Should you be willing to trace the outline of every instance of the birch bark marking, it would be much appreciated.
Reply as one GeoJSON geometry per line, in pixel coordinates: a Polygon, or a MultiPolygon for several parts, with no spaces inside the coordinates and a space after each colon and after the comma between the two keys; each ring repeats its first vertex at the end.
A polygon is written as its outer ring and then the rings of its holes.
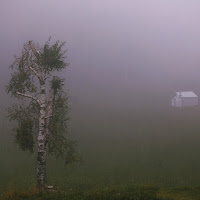
{"type": "Polygon", "coordinates": [[[40,81],[40,107],[39,126],[39,130],[37,139],[38,143],[38,147],[37,166],[37,174],[38,186],[42,188],[43,188],[47,185],[45,185],[46,181],[46,153],[45,142],[46,138],[45,129],[45,117],[46,99],[46,95],[45,80],[44,75],[45,77],[44,71],[42,74],[43,80],[40,81]]]}
{"type": "Polygon", "coordinates": [[[47,147],[49,136],[49,129],[50,117],[52,117],[52,108],[53,104],[54,92],[52,86],[51,87],[51,88],[49,92],[49,100],[47,106],[46,112],[45,123],[45,128],[46,140],[45,145],[47,151],[47,147]]]}

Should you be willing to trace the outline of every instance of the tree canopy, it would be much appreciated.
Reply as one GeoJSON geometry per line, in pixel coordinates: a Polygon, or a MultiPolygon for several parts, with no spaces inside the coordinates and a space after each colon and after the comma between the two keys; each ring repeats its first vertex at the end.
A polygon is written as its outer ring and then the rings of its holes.
{"type": "Polygon", "coordinates": [[[13,97],[17,98],[17,103],[13,104],[8,110],[10,120],[14,120],[17,121],[17,127],[14,129],[15,133],[15,141],[23,151],[33,152],[37,150],[38,154],[37,160],[38,160],[37,174],[39,186],[45,186],[46,158],[47,153],[56,157],[65,159],[66,164],[79,161],[80,157],[77,150],[77,143],[69,138],[67,134],[69,117],[68,116],[69,109],[68,104],[68,97],[64,89],[65,80],[58,77],[60,71],[66,68],[69,64],[65,62],[67,51],[63,49],[65,42],[56,41],[54,44],[51,44],[51,38],[42,47],[32,41],[25,43],[21,54],[19,57],[15,56],[14,62],[11,66],[12,71],[10,80],[6,88],[7,92],[13,97]]]}

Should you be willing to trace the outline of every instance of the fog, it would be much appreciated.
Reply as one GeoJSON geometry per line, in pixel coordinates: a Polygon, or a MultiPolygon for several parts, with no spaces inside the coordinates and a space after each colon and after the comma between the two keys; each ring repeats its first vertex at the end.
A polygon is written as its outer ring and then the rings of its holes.
{"type": "Polygon", "coordinates": [[[156,0],[148,1],[142,0],[129,1],[112,0],[106,1],[88,0],[82,1],[74,0],[66,1],[62,0],[58,1],[30,1],[20,0],[16,2],[11,0],[5,1],[1,0],[0,12],[1,38],[0,42],[1,76],[1,81],[8,73],[8,67],[11,63],[14,54],[20,53],[23,43],[29,40],[44,43],[50,35],[55,40],[67,41],[68,55],[70,66],[70,80],[76,97],[80,92],[84,92],[84,88],[98,90],[105,90],[106,97],[106,87],[110,96],[110,90],[118,90],[122,92],[127,89],[133,92],[135,88],[141,90],[158,86],[164,90],[169,89],[174,92],[179,89],[192,90],[198,90],[199,69],[200,31],[199,18],[200,16],[198,8],[200,3],[194,0],[190,1],[177,0],[163,1],[156,0]]]}
{"type": "MultiPolygon", "coordinates": [[[[125,133],[131,133],[135,124],[144,124],[140,121],[145,116],[148,120],[157,119],[164,116],[169,106],[171,98],[178,90],[190,90],[200,95],[200,23],[199,1],[195,0],[101,0],[42,0],[20,0],[16,1],[8,0],[1,0],[0,7],[0,65],[1,69],[0,78],[1,106],[7,105],[8,97],[5,92],[5,86],[9,79],[9,67],[12,63],[14,54],[19,55],[25,42],[31,40],[43,44],[51,36],[53,41],[57,40],[66,41],[67,54],[70,65],[63,75],[66,79],[70,99],[72,131],[78,139],[83,138],[89,133],[100,135],[110,134],[119,139],[125,133]]],[[[155,134],[159,138],[164,135],[160,132],[155,134]]],[[[165,139],[172,137],[171,131],[168,137],[166,131],[165,139]]]]}

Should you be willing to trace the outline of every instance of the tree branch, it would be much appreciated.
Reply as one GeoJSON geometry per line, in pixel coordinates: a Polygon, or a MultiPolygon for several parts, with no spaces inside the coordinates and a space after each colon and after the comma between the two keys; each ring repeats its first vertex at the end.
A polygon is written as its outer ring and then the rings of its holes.
{"type": "Polygon", "coordinates": [[[27,67],[37,76],[40,81],[41,79],[41,75],[40,77],[39,73],[37,73],[37,71],[32,67],[30,66],[27,67]]]}
{"type": "Polygon", "coordinates": [[[27,94],[19,93],[21,92],[16,92],[17,95],[24,97],[29,98],[36,101],[40,106],[40,103],[38,99],[33,96],[27,94]]]}
{"type": "Polygon", "coordinates": [[[33,41],[29,41],[29,44],[31,49],[36,57],[37,58],[39,58],[40,54],[39,55],[39,51],[36,50],[32,42],[33,41]]]}

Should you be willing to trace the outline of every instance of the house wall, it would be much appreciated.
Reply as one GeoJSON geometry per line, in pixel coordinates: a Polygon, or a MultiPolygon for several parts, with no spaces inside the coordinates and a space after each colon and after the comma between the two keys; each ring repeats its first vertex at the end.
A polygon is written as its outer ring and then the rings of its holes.
{"type": "Polygon", "coordinates": [[[177,95],[172,99],[171,104],[173,107],[182,107],[182,98],[179,98],[181,97],[177,95]]]}
{"type": "Polygon", "coordinates": [[[182,105],[185,106],[194,106],[198,105],[198,98],[196,97],[186,97],[182,98],[182,105]]]}

